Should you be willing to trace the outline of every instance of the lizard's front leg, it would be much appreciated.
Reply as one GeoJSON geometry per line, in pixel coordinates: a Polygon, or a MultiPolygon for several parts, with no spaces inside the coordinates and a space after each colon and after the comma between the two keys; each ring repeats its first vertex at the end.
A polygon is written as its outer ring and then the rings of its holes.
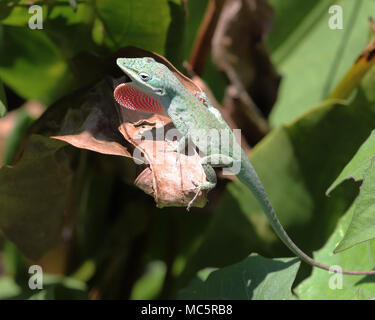
{"type": "Polygon", "coordinates": [[[211,165],[211,163],[217,166],[224,166],[224,167],[232,165],[234,161],[231,157],[218,154],[207,156],[201,159],[201,163],[206,176],[207,182],[203,183],[197,187],[196,192],[192,200],[188,203],[187,210],[188,212],[192,205],[201,191],[204,190],[209,190],[213,189],[216,185],[217,181],[216,173],[211,165]]]}

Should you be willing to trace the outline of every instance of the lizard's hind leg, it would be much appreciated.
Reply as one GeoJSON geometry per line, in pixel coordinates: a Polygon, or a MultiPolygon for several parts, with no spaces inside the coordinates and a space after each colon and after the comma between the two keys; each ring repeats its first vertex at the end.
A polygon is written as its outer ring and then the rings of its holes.
{"type": "Polygon", "coordinates": [[[201,160],[202,167],[206,176],[207,181],[198,186],[195,194],[192,200],[188,203],[187,210],[189,211],[192,205],[201,191],[204,190],[209,190],[213,189],[216,185],[217,181],[217,177],[215,171],[211,165],[211,163],[216,166],[225,166],[223,167],[230,166],[233,162],[233,158],[219,154],[212,155],[204,157],[201,160]]]}
{"type": "Polygon", "coordinates": [[[203,169],[205,173],[207,181],[199,185],[196,185],[197,189],[195,194],[192,200],[188,203],[187,210],[188,211],[189,211],[192,205],[201,191],[204,190],[209,190],[213,189],[216,185],[217,181],[217,179],[215,171],[211,166],[210,164],[202,164],[203,169]]]}

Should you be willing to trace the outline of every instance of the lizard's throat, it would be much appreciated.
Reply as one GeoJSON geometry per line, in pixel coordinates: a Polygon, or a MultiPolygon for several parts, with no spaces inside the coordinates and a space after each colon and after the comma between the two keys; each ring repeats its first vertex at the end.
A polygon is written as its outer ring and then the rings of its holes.
{"type": "Polygon", "coordinates": [[[117,86],[114,91],[114,98],[121,106],[131,110],[133,110],[145,112],[162,114],[164,111],[163,105],[158,99],[146,94],[138,89],[133,85],[128,83],[124,83],[117,86]]]}

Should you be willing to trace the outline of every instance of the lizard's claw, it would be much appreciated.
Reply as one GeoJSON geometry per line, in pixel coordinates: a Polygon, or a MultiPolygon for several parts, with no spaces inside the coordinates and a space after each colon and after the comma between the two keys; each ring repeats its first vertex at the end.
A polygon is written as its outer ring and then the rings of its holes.
{"type": "Polygon", "coordinates": [[[189,211],[190,211],[190,209],[194,202],[198,196],[200,192],[200,191],[199,187],[198,190],[195,194],[193,198],[188,204],[186,210],[189,211]]]}
{"type": "Polygon", "coordinates": [[[198,185],[195,181],[191,181],[192,183],[195,187],[187,190],[190,192],[195,192],[195,194],[191,201],[188,204],[186,210],[189,211],[190,211],[190,209],[194,202],[198,196],[201,190],[200,191],[199,183],[198,185]],[[198,189],[197,191],[195,190],[198,189]]]}
{"type": "Polygon", "coordinates": [[[194,202],[202,190],[211,190],[216,185],[210,182],[207,182],[200,184],[195,183],[197,182],[191,181],[195,188],[192,188],[188,190],[192,192],[195,191],[195,194],[192,200],[188,203],[187,210],[188,211],[189,211],[194,202]]]}

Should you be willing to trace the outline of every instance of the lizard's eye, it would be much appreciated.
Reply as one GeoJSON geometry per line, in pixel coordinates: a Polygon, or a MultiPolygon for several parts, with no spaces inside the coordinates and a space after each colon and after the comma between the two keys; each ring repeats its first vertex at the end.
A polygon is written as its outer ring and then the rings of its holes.
{"type": "Polygon", "coordinates": [[[147,74],[142,72],[142,73],[139,74],[140,78],[144,81],[149,81],[151,78],[151,76],[147,74]]]}

